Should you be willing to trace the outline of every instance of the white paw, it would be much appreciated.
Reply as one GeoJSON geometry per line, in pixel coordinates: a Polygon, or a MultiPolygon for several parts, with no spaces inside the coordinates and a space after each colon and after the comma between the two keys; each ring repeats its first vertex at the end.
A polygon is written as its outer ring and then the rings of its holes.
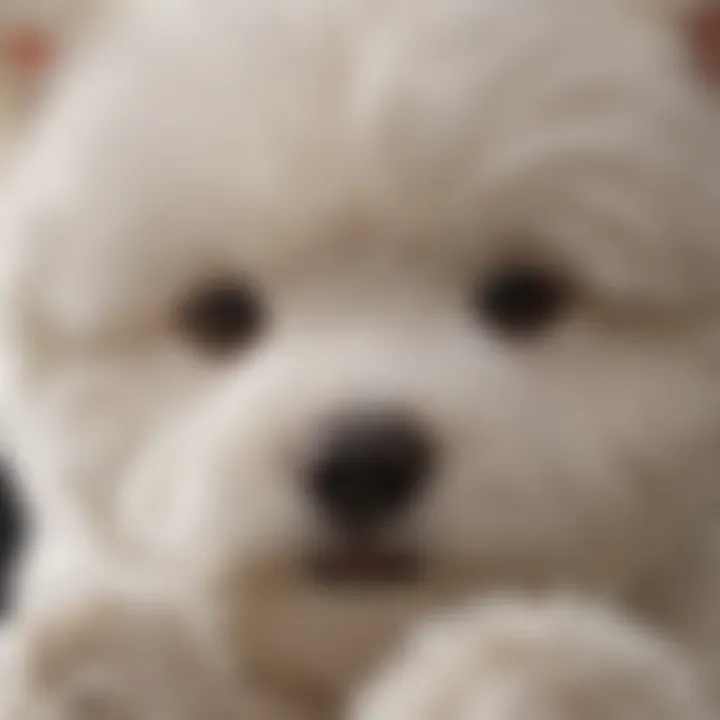
{"type": "Polygon", "coordinates": [[[8,629],[3,650],[2,684],[0,688],[0,720],[176,720],[235,720],[246,715],[238,713],[234,688],[209,660],[208,654],[173,613],[139,604],[130,605],[107,598],[98,598],[81,605],[45,616],[26,619],[8,629]]]}
{"type": "Polygon", "coordinates": [[[693,670],[670,647],[627,620],[600,607],[560,600],[532,604],[498,600],[430,625],[413,640],[402,655],[362,691],[349,716],[354,720],[709,720],[712,716],[704,704],[693,670]]]}

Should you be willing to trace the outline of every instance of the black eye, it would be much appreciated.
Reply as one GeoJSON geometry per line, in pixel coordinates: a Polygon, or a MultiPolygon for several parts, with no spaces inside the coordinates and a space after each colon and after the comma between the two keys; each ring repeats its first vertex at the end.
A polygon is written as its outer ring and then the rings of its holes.
{"type": "Polygon", "coordinates": [[[475,307],[483,320],[504,334],[523,338],[534,335],[546,329],[560,319],[570,302],[569,288],[563,277],[550,269],[530,264],[524,265],[509,265],[496,271],[493,275],[477,285],[475,296],[475,307]]]}
{"type": "Polygon", "coordinates": [[[254,339],[261,331],[264,319],[262,310],[256,293],[251,287],[230,281],[217,281],[192,294],[181,306],[181,328],[185,336],[208,352],[219,354],[225,354],[242,348],[254,339]]]}

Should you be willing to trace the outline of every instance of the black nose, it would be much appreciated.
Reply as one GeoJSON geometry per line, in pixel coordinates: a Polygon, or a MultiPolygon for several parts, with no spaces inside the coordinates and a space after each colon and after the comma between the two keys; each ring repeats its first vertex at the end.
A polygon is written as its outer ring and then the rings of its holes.
{"type": "Polygon", "coordinates": [[[433,454],[431,444],[422,429],[403,415],[374,413],[362,415],[349,415],[338,419],[330,425],[318,444],[309,464],[313,499],[333,523],[344,530],[361,531],[372,528],[392,519],[406,509],[417,496],[432,470],[433,454]]]}

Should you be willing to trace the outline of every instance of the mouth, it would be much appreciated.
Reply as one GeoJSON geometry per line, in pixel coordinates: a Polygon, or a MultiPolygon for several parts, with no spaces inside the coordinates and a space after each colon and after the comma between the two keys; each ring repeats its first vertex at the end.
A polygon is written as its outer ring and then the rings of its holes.
{"type": "Polygon", "coordinates": [[[316,553],[310,558],[309,565],[310,574],[316,581],[326,585],[363,587],[372,586],[403,585],[415,582],[419,579],[422,567],[421,558],[417,552],[406,550],[390,549],[364,543],[357,543],[331,549],[316,553]]]}

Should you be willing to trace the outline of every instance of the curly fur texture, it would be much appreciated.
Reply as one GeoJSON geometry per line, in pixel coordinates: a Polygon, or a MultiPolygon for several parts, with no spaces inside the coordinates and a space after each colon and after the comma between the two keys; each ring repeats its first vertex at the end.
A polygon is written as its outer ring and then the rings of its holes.
{"type": "MultiPolygon", "coordinates": [[[[83,676],[95,653],[110,655],[111,677],[132,679],[140,649],[128,641],[147,625],[145,599],[156,595],[184,598],[179,628],[198,613],[218,656],[227,660],[241,710],[219,701],[225,691],[207,692],[206,714],[268,720],[288,714],[314,719],[343,715],[347,709],[364,720],[704,720],[720,713],[720,127],[715,89],[701,79],[691,63],[683,24],[672,10],[630,0],[174,0],[128,13],[79,64],[35,140],[2,216],[7,261],[0,269],[3,388],[12,419],[11,433],[37,512],[38,531],[20,593],[10,666],[25,676],[16,708],[2,720],[36,719],[32,698],[47,697],[58,718],[85,719],[90,711],[66,710],[76,679],[47,687],[37,668],[55,645],[56,626],[107,639],[98,651],[92,644],[60,642],[63,677],[83,676]],[[388,530],[383,542],[391,548],[412,544],[424,560],[419,582],[392,589],[369,587],[359,594],[319,583],[304,571],[306,557],[333,542],[331,530],[314,510],[299,470],[304,450],[325,418],[349,405],[379,403],[403,407],[432,432],[441,451],[434,478],[415,508],[388,530]],[[510,343],[472,315],[473,288],[501,262],[516,255],[558,265],[573,281],[572,309],[543,336],[527,343],[510,343]],[[270,320],[254,346],[223,360],[209,357],[178,330],[174,318],[183,301],[218,273],[250,283],[270,320]],[[438,638],[421,644],[360,692],[362,682],[435,613],[450,614],[438,638]],[[118,594],[124,610],[113,620],[93,607],[118,594]],[[107,626],[129,624],[118,638],[107,626]],[[487,599],[497,591],[508,595],[501,603],[487,599]]],[[[177,698],[192,716],[198,685],[182,681],[121,683],[118,717],[176,717],[177,698]]],[[[154,651],[164,671],[198,660],[159,629],[154,651]]]]}

